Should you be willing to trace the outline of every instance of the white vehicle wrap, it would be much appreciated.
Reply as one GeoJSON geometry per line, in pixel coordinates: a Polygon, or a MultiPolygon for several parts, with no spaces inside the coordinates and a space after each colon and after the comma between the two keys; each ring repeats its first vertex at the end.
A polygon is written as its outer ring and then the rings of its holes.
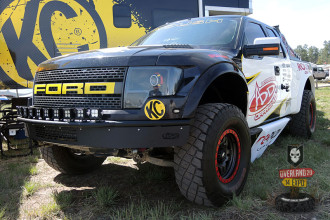
{"type": "Polygon", "coordinates": [[[287,124],[290,120],[289,118],[283,118],[273,123],[267,124],[260,127],[258,128],[262,129],[262,131],[258,136],[256,140],[251,149],[251,162],[260,157],[264,152],[268,146],[274,143],[274,142],[283,130],[287,124]]]}

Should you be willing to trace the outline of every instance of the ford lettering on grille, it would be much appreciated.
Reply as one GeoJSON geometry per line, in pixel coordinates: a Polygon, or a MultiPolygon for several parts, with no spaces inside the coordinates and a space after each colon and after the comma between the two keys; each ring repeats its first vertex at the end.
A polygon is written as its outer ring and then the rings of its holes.
{"type": "Polygon", "coordinates": [[[77,94],[114,94],[115,92],[115,82],[94,82],[92,83],[63,83],[41,84],[36,84],[34,87],[34,94],[40,94],[38,93],[49,95],[58,95],[62,94],[63,95],[71,93],[69,92],[74,92],[77,94]]]}
{"type": "Polygon", "coordinates": [[[45,108],[89,108],[112,109],[122,109],[122,94],[127,67],[103,67],[101,68],[86,68],[74,69],[54,70],[38,72],[36,74],[34,88],[34,94],[33,103],[34,107],[45,108]]]}

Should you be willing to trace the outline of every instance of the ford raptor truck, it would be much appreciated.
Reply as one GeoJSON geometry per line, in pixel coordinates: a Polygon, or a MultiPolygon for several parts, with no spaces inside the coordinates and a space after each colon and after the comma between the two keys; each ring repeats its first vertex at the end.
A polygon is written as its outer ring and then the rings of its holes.
{"type": "Polygon", "coordinates": [[[315,129],[316,111],[314,81],[307,64],[299,60],[278,28],[269,26],[251,18],[242,16],[217,16],[211,17],[189,19],[167,24],[158,28],[144,36],[128,47],[110,48],[70,54],[51,59],[40,64],[34,79],[33,106],[19,108],[20,120],[25,122],[29,137],[40,146],[43,158],[54,169],[66,174],[86,173],[99,167],[109,155],[131,158],[137,161],[147,161],[157,165],[174,167],[176,181],[183,195],[190,201],[207,206],[219,206],[236,194],[241,192],[247,179],[250,163],[262,155],[266,148],[274,142],[286,126],[292,135],[310,138],[315,129]]]}

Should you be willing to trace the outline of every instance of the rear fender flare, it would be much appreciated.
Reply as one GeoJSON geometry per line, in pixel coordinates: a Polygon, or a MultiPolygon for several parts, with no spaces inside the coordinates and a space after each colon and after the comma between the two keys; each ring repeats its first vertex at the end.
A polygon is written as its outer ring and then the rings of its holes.
{"type": "Polygon", "coordinates": [[[295,100],[295,103],[291,103],[293,104],[291,106],[295,107],[292,112],[292,114],[295,114],[299,112],[300,110],[303,94],[303,93],[305,89],[309,90],[310,89],[315,97],[315,83],[314,79],[312,75],[306,75],[301,79],[299,81],[299,89],[297,94],[297,98],[292,100],[295,100]]]}

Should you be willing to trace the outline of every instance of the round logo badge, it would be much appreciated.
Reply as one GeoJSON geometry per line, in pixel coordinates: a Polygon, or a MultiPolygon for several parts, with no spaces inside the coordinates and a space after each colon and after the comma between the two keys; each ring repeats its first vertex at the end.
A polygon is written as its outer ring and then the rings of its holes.
{"type": "Polygon", "coordinates": [[[154,87],[158,86],[159,88],[163,83],[163,78],[161,74],[157,73],[150,76],[150,84],[154,87]]]}
{"type": "Polygon", "coordinates": [[[145,115],[151,120],[158,120],[162,118],[165,114],[165,105],[160,101],[155,99],[148,101],[144,108],[145,115]]]}

